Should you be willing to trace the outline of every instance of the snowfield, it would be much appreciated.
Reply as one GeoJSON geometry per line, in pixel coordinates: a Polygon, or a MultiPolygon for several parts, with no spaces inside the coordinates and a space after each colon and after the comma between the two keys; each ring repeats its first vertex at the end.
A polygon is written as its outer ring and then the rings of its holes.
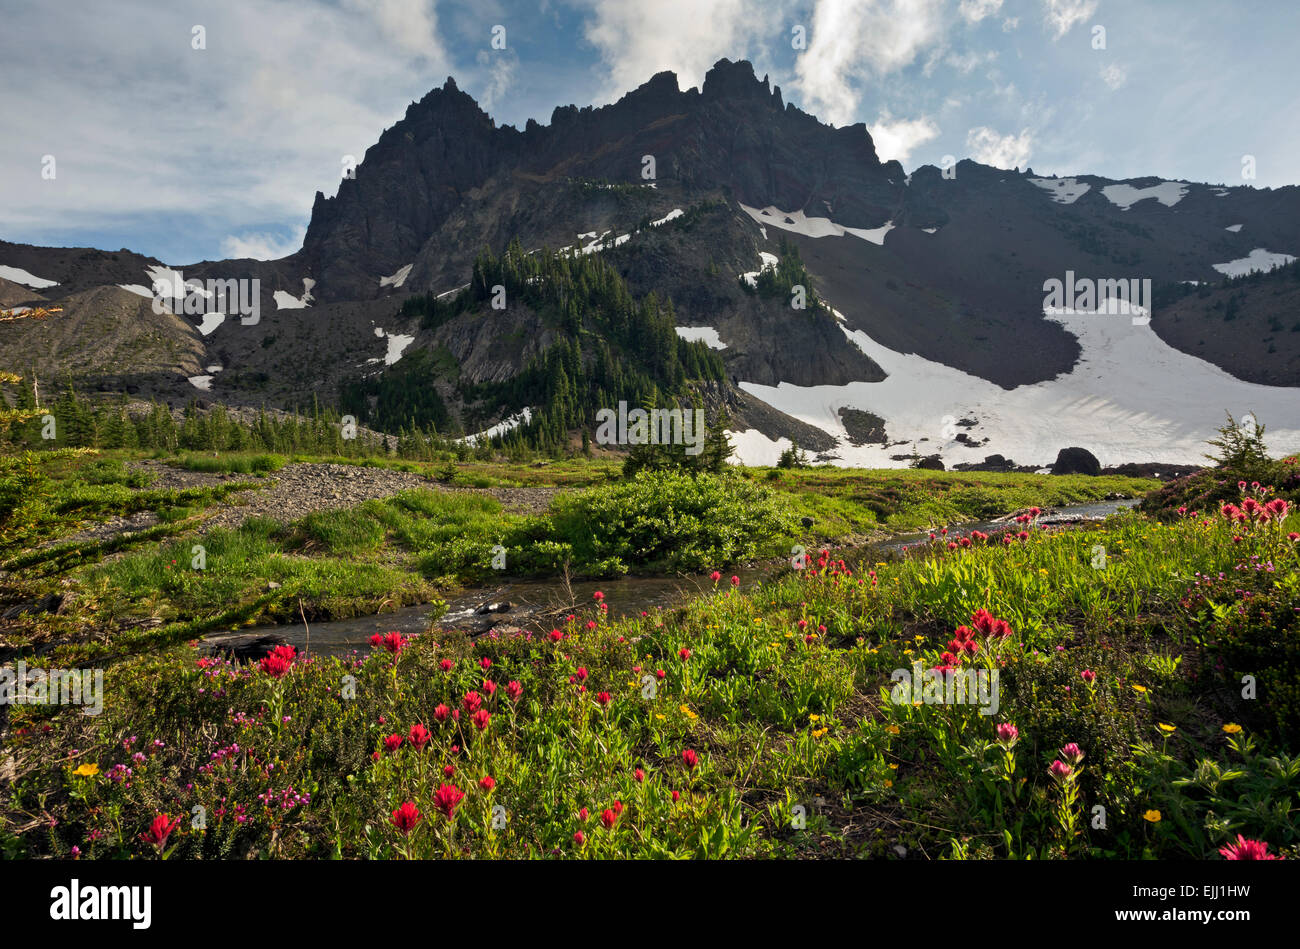
{"type": "Polygon", "coordinates": [[[1075,178],[1062,178],[1064,179],[1031,177],[1029,181],[1049,192],[1057,203],[1066,204],[1072,204],[1081,196],[1089,191],[1091,187],[1088,183],[1078,182],[1075,178]]]}
{"type": "Polygon", "coordinates": [[[57,281],[49,280],[38,277],[23,269],[4,265],[0,265],[0,278],[24,285],[32,289],[43,289],[58,285],[57,281]]]}
{"type": "Polygon", "coordinates": [[[757,279],[761,272],[775,268],[779,262],[779,258],[775,255],[764,251],[759,252],[761,262],[759,270],[745,273],[739,277],[752,287],[757,287],[757,279]]]}
{"type": "Polygon", "coordinates": [[[1230,277],[1238,277],[1257,271],[1268,271],[1280,266],[1286,266],[1297,259],[1293,256],[1282,253],[1269,252],[1264,248],[1254,248],[1248,256],[1224,263],[1212,265],[1215,270],[1230,277]]]}
{"type": "MultiPolygon", "coordinates": [[[[384,361],[385,365],[390,366],[399,361],[405,350],[414,340],[414,335],[389,333],[377,326],[374,328],[375,336],[382,339],[387,338],[388,346],[384,361]]],[[[367,362],[378,362],[377,358],[367,362]]]]}
{"type": "Polygon", "coordinates": [[[308,307],[313,299],[312,290],[316,282],[313,278],[303,278],[302,282],[304,290],[302,296],[297,299],[286,291],[278,290],[273,293],[273,299],[278,309],[296,309],[308,307]]]}
{"type": "Polygon", "coordinates": [[[694,327],[676,326],[676,332],[679,337],[688,341],[697,341],[704,342],[710,349],[722,350],[727,348],[726,344],[722,342],[716,329],[708,326],[694,327]]]}
{"type": "Polygon", "coordinates": [[[391,286],[395,288],[400,288],[408,277],[413,267],[413,264],[407,264],[392,275],[380,278],[379,283],[380,287],[391,286]]]}
{"type": "Polygon", "coordinates": [[[761,209],[753,208],[742,203],[740,207],[759,225],[771,225],[781,229],[813,238],[833,236],[852,236],[883,247],[885,237],[895,226],[892,221],[873,229],[852,228],[836,224],[828,218],[809,217],[801,210],[787,212],[771,206],[761,209]]]}
{"type": "Polygon", "coordinates": [[[1129,210],[1134,203],[1150,198],[1155,198],[1167,207],[1171,207],[1179,202],[1187,193],[1188,183],[1176,181],[1164,181],[1159,184],[1141,189],[1125,184],[1108,185],[1102,189],[1103,195],[1122,210],[1129,210]]]}
{"type": "Polygon", "coordinates": [[[207,336],[223,323],[225,319],[225,314],[212,312],[202,314],[202,321],[197,328],[201,335],[207,336]]]}
{"type": "MultiPolygon", "coordinates": [[[[1274,453],[1300,450],[1300,389],[1245,383],[1211,364],[1166,345],[1147,325],[1134,326],[1131,317],[1084,313],[1058,313],[1049,316],[1078,338],[1083,352],[1074,369],[1053,379],[1008,391],[977,377],[916,355],[897,352],[874,341],[866,333],[841,326],[847,337],[889,375],[881,382],[805,387],[782,383],[774,387],[741,382],[741,389],[779,410],[827,432],[838,440],[835,465],[904,468],[908,461],[891,461],[889,455],[911,454],[913,442],[921,455],[939,453],[946,464],[982,461],[987,455],[1001,454],[1019,464],[1051,464],[1062,447],[1079,446],[1090,450],[1104,465],[1149,461],[1201,463],[1206,441],[1225,421],[1225,410],[1240,418],[1249,413],[1269,426],[1267,441],[1274,453]],[[888,441],[902,444],[853,446],[837,411],[846,406],[871,412],[885,419],[888,441]],[[990,441],[973,447],[954,440],[961,431],[975,442],[990,441]],[[957,420],[976,419],[974,428],[957,427],[957,420]]],[[[735,434],[739,462],[768,465],[784,446],[753,430],[735,434]]]]}
{"type": "Polygon", "coordinates": [[[522,424],[526,424],[531,421],[531,409],[526,407],[518,413],[489,428],[482,432],[467,436],[458,440],[470,445],[475,445],[481,439],[489,439],[507,433],[522,424]]]}

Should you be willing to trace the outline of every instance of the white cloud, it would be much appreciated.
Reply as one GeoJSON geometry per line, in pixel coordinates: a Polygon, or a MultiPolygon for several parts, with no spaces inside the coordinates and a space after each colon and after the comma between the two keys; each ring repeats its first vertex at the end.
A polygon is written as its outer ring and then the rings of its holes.
{"type": "Polygon", "coordinates": [[[1024,129],[1019,135],[1001,135],[988,126],[969,129],[966,142],[972,158],[979,163],[1005,169],[1016,167],[1025,167],[1028,163],[1032,148],[1032,137],[1028,129],[1024,129]]]}
{"type": "Polygon", "coordinates": [[[1008,33],[1017,29],[1019,25],[1019,17],[1007,17],[1002,24],[1002,31],[1008,33]]]}
{"type": "MultiPolygon", "coordinates": [[[[0,31],[0,58],[13,62],[22,35],[59,36],[59,68],[11,72],[6,77],[4,99],[25,107],[0,109],[0,141],[28,143],[37,156],[50,151],[59,161],[56,181],[40,181],[37,162],[15,149],[0,149],[0,230],[31,220],[39,230],[63,220],[83,227],[100,222],[119,230],[131,218],[154,234],[162,232],[170,215],[200,218],[208,234],[240,234],[250,221],[305,221],[316,189],[333,194],[343,173],[343,155],[361,157],[382,130],[399,119],[407,103],[441,82],[451,69],[434,32],[433,3],[390,0],[377,5],[276,0],[233,0],[200,6],[180,0],[165,18],[149,0],[120,0],[111,8],[93,3],[51,28],[49,10],[35,5],[6,14],[6,31],[0,31]],[[192,49],[190,23],[206,27],[206,50],[192,49]],[[71,50],[94,50],[94,56],[72,55],[71,50]],[[140,70],[141,56],[147,56],[151,68],[140,70]],[[394,31],[406,33],[400,45],[394,31]]],[[[263,251],[274,249],[275,240],[257,243],[263,251]]]]}
{"type": "Polygon", "coordinates": [[[221,252],[227,258],[250,258],[258,260],[275,260],[288,256],[302,247],[307,228],[300,226],[287,237],[267,232],[247,233],[229,236],[222,241],[221,252]]]}
{"type": "Polygon", "coordinates": [[[894,119],[886,110],[869,129],[878,155],[883,162],[894,158],[905,164],[915,148],[938,137],[940,130],[936,123],[926,115],[915,119],[894,119]]]}
{"type": "Polygon", "coordinates": [[[438,60],[446,58],[438,33],[434,0],[344,0],[344,6],[350,10],[373,19],[386,40],[405,53],[438,60]]]}
{"type": "Polygon", "coordinates": [[[1111,90],[1116,90],[1123,86],[1127,80],[1127,72],[1123,67],[1117,64],[1110,64],[1100,69],[1100,77],[1111,90]]]}
{"type": "Polygon", "coordinates": [[[950,53],[944,58],[944,62],[963,76],[968,75],[981,65],[995,61],[998,57],[998,52],[994,50],[989,50],[983,53],[972,51],[968,51],[962,54],[950,53]]]}
{"type": "Polygon", "coordinates": [[[1043,0],[1045,22],[1054,34],[1054,39],[1059,39],[1068,33],[1074,26],[1092,16],[1098,7],[1097,0],[1043,0]]]}
{"type": "Polygon", "coordinates": [[[779,4],[754,5],[742,0],[581,0],[591,10],[584,28],[584,38],[596,48],[608,77],[602,98],[607,102],[640,85],[655,74],[669,69],[677,74],[681,89],[700,85],[708,69],[720,59],[751,59],[759,75],[773,71],[762,67],[768,61],[764,41],[783,32],[788,38],[791,24],[783,22],[779,4]]]}
{"type": "Polygon", "coordinates": [[[511,50],[483,50],[478,53],[476,61],[485,71],[485,84],[477,98],[484,111],[490,112],[512,86],[519,63],[517,55],[511,50]]]}
{"type": "Polygon", "coordinates": [[[1003,0],[961,0],[959,7],[960,14],[970,23],[977,23],[985,18],[998,12],[1002,8],[1003,0]]]}
{"type": "Polygon", "coordinates": [[[914,62],[919,53],[938,42],[944,30],[944,5],[942,0],[816,0],[808,49],[799,56],[796,65],[796,85],[803,97],[805,107],[830,123],[842,126],[857,121],[861,82],[900,70],[914,62]]]}

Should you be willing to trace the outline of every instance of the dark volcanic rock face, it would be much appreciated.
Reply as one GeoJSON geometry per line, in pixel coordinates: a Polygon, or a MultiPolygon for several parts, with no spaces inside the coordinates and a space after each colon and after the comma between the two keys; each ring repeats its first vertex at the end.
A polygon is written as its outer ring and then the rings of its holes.
{"type": "Polygon", "coordinates": [[[545,242],[555,217],[529,220],[524,206],[538,199],[528,192],[552,189],[573,178],[679,186],[699,192],[727,188],[738,201],[759,206],[833,208],[837,220],[852,226],[875,227],[887,220],[902,202],[904,172],[896,162],[881,164],[864,125],[834,129],[783,102],[779,90],[756,78],[749,63],[721,61],[707,74],[702,91],[679,91],[675,75],[663,72],[614,104],[600,109],[556,108],[550,126],[498,127],[452,80],[409,108],[404,119],[383,134],[333,199],[318,194],[300,261],[317,280],[320,299],[368,298],[381,294],[379,279],[421,258],[404,287],[417,290],[436,288],[427,264],[431,249],[450,243],[478,250],[482,231],[441,233],[449,221],[464,214],[473,225],[476,205],[492,207],[491,221],[522,215],[510,234],[531,248],[545,242]],[[653,179],[645,177],[647,155],[654,159],[653,179]],[[525,196],[523,201],[509,201],[511,191],[525,196]]]}

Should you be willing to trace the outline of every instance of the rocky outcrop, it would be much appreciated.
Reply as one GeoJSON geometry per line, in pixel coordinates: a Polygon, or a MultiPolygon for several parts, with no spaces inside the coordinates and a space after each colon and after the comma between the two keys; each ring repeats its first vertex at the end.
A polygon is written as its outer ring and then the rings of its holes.
{"type": "Polygon", "coordinates": [[[1081,474],[1094,476],[1100,474],[1100,464],[1097,458],[1088,450],[1078,447],[1068,447],[1060,450],[1056,460],[1051,469],[1053,475],[1081,474]]]}

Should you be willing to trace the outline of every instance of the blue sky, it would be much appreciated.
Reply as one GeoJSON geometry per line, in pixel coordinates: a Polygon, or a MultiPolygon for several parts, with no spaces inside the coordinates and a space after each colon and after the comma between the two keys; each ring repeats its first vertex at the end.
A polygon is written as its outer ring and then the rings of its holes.
{"type": "Polygon", "coordinates": [[[717,58],[749,59],[781,87],[786,99],[835,125],[866,122],[883,158],[898,158],[908,170],[950,156],[1047,173],[1161,177],[1267,188],[1300,183],[1300,3],[1247,0],[1228,5],[1208,0],[557,0],[219,0],[72,0],[56,3],[5,0],[0,25],[0,238],[30,243],[130,248],[174,264],[238,255],[278,257],[299,247],[315,192],[335,193],[346,155],[360,156],[409,105],[451,74],[499,123],[547,122],[556,104],[606,104],[665,68],[677,72],[682,88],[694,87],[717,58]],[[505,50],[490,48],[496,25],[505,27],[505,50]],[[1253,155],[1257,178],[1243,180],[1242,161],[1253,155]],[[202,27],[204,49],[195,49],[195,27],[202,27]]]}

